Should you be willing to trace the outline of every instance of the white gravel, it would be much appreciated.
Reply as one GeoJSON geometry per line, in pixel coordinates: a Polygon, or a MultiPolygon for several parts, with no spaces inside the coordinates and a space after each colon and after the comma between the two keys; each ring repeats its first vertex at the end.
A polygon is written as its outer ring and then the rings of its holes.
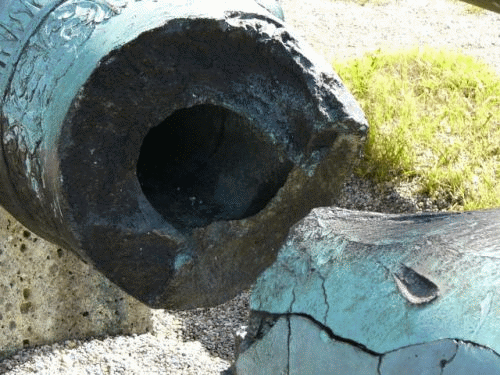
{"type": "Polygon", "coordinates": [[[196,341],[183,342],[181,338],[181,324],[173,315],[163,312],[157,312],[154,318],[154,329],[152,333],[139,335],[111,337],[86,341],[70,340],[58,344],[21,351],[8,360],[4,361],[4,370],[6,374],[29,374],[33,373],[47,375],[63,374],[80,375],[114,375],[193,374],[219,374],[228,367],[228,362],[214,356],[210,356],[200,342],[196,341]]]}
{"type": "MultiPolygon", "coordinates": [[[[82,341],[69,340],[55,345],[22,350],[0,363],[0,374],[20,375],[31,374],[87,374],[91,375],[104,374],[219,374],[229,367],[234,354],[234,335],[244,325],[248,310],[248,296],[245,294],[226,304],[213,309],[203,309],[174,313],[161,310],[154,312],[154,328],[151,333],[126,337],[112,337],[82,341]]],[[[489,12],[474,14],[467,13],[467,6],[447,0],[392,0],[388,5],[370,6],[361,6],[354,3],[324,0],[282,0],[286,20],[296,35],[304,38],[329,60],[357,56],[369,50],[427,45],[462,50],[466,53],[482,58],[500,74],[500,15],[489,12]]],[[[414,197],[390,186],[378,187],[367,181],[354,179],[346,186],[346,197],[339,202],[342,207],[391,212],[411,212],[442,209],[438,204],[422,197],[414,197]]]]}
{"type": "Polygon", "coordinates": [[[500,14],[488,11],[473,14],[469,11],[471,6],[462,2],[447,0],[387,0],[387,5],[361,6],[351,2],[328,0],[283,0],[286,21],[295,31],[297,35],[306,40],[329,61],[359,56],[368,51],[380,49],[389,50],[428,45],[433,47],[458,50],[483,60],[493,67],[500,75],[500,14]]]}

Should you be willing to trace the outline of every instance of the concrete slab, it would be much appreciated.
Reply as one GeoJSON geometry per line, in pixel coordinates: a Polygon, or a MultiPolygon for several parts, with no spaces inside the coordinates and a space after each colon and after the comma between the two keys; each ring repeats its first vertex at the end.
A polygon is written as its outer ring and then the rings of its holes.
{"type": "Polygon", "coordinates": [[[47,242],[30,232],[0,206],[0,360],[15,351],[24,347],[51,343],[71,338],[79,338],[117,334],[144,333],[151,329],[151,309],[126,294],[74,254],[47,242]]]}

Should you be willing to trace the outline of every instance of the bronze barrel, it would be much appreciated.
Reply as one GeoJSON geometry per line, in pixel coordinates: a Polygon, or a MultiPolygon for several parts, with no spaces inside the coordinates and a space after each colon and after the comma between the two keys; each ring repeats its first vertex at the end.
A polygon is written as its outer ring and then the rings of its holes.
{"type": "Polygon", "coordinates": [[[0,203],[31,231],[78,254],[124,290],[150,306],[162,308],[185,308],[220,303],[248,286],[271,264],[290,227],[314,207],[332,204],[359,153],[368,128],[362,111],[333,70],[286,28],[280,6],[276,1],[132,0],[3,0],[0,5],[0,203]]]}

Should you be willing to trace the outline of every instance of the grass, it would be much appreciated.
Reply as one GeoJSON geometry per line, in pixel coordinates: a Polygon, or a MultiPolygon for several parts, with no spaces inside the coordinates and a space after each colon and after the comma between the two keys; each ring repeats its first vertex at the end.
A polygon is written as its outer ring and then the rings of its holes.
{"type": "Polygon", "coordinates": [[[393,52],[373,52],[359,59],[333,63],[334,67],[363,108],[371,127],[364,158],[355,173],[379,182],[410,182],[417,187],[415,192],[444,202],[454,210],[470,210],[500,206],[500,78],[487,66],[471,57],[455,52],[425,48],[393,52]]]}

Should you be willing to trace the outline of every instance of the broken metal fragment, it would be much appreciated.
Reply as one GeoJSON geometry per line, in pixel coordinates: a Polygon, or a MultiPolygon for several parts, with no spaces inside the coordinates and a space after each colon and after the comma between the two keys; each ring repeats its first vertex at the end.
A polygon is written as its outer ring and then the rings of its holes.
{"type": "Polygon", "coordinates": [[[394,215],[354,211],[332,208],[317,208],[292,228],[278,255],[276,262],[259,277],[251,294],[251,309],[260,314],[272,314],[276,317],[303,314],[323,326],[339,339],[346,340],[375,353],[387,353],[404,347],[448,339],[464,340],[500,352],[500,282],[500,209],[459,213],[431,213],[408,215],[394,215]]]}
{"type": "Polygon", "coordinates": [[[240,352],[232,370],[235,375],[266,375],[270,374],[291,375],[420,375],[500,375],[500,356],[489,348],[454,339],[439,340],[407,346],[390,352],[378,353],[370,351],[358,344],[330,334],[326,328],[307,316],[291,314],[281,316],[266,335],[257,340],[244,351],[240,352]]]}

